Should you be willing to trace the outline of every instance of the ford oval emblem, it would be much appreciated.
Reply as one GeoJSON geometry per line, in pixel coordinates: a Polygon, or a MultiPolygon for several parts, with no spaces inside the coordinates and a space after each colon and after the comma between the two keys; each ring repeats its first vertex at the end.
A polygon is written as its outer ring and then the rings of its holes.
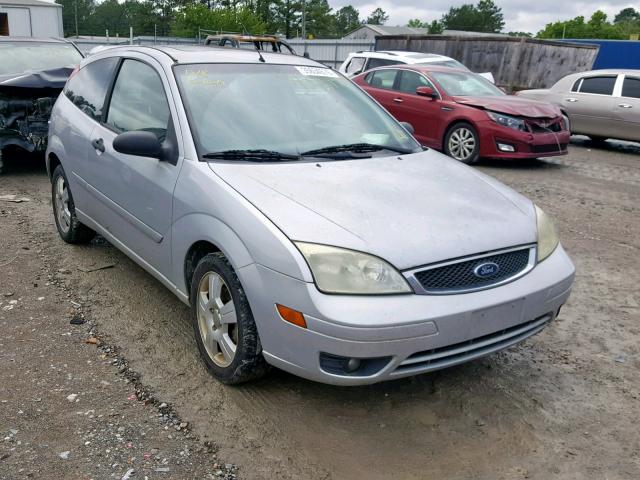
{"type": "Polygon", "coordinates": [[[486,262],[488,263],[483,263],[475,267],[473,271],[474,275],[480,278],[487,278],[495,276],[499,272],[500,268],[496,263],[492,262],[486,262]]]}

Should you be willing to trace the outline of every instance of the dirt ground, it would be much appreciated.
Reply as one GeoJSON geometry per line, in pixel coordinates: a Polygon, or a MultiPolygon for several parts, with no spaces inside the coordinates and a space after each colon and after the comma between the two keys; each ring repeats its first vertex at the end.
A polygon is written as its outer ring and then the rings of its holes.
{"type": "Polygon", "coordinates": [[[568,157],[526,162],[489,162],[478,167],[533,199],[555,218],[563,243],[578,268],[574,292],[558,319],[540,334],[521,345],[479,361],[427,375],[367,387],[343,388],[315,384],[276,370],[258,384],[227,388],[209,377],[199,359],[185,306],[161,285],[106,242],[98,240],[87,246],[68,246],[58,238],[51,213],[48,179],[41,165],[14,163],[12,172],[0,179],[0,196],[13,194],[30,199],[21,203],[0,201],[0,478],[131,478],[354,479],[640,479],[640,145],[613,143],[599,149],[583,138],[575,138],[568,157]]]}

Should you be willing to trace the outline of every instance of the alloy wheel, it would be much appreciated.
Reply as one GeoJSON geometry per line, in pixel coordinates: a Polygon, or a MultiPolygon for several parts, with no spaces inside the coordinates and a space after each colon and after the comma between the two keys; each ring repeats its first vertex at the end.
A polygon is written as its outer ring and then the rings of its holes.
{"type": "Polygon", "coordinates": [[[69,207],[69,192],[65,180],[63,176],[58,176],[56,181],[54,194],[55,212],[58,222],[59,227],[65,234],[68,233],[71,227],[71,213],[69,207]]]}
{"type": "Polygon", "coordinates": [[[462,161],[467,161],[472,156],[476,146],[476,140],[472,131],[465,127],[459,127],[451,133],[448,143],[448,149],[451,156],[456,159],[462,161]]]}
{"type": "Polygon", "coordinates": [[[230,290],[222,277],[214,272],[208,272],[201,279],[198,290],[197,309],[199,331],[206,351],[213,362],[220,367],[227,367],[232,363],[235,357],[238,341],[237,317],[235,307],[230,290]]]}

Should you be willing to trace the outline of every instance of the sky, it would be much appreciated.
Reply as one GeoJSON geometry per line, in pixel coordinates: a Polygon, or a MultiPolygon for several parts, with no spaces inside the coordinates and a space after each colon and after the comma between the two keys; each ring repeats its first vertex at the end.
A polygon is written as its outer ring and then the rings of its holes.
{"type": "MultiPolygon", "coordinates": [[[[544,28],[547,23],[573,18],[579,15],[590,17],[593,12],[599,9],[608,14],[611,20],[623,7],[639,7],[638,0],[634,3],[627,0],[511,0],[494,0],[496,4],[502,8],[505,19],[505,31],[526,31],[534,33],[544,28]]],[[[477,0],[329,0],[330,5],[336,10],[343,6],[350,4],[359,10],[362,18],[366,18],[370,12],[379,7],[386,11],[390,18],[386,25],[405,25],[409,19],[418,18],[423,21],[431,21],[439,18],[453,6],[457,6],[467,3],[477,3],[477,0]]]]}

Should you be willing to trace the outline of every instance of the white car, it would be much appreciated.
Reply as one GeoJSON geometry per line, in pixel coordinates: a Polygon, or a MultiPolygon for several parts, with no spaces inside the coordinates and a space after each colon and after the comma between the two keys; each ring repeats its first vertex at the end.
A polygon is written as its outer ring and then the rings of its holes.
{"type": "MultiPolygon", "coordinates": [[[[443,55],[427,53],[406,51],[359,51],[351,53],[339,68],[340,72],[349,77],[352,77],[368,70],[383,66],[402,64],[426,64],[438,66],[450,67],[470,71],[466,66],[454,59],[443,55]]],[[[492,73],[488,72],[479,74],[493,83],[495,83],[492,73]]]]}

